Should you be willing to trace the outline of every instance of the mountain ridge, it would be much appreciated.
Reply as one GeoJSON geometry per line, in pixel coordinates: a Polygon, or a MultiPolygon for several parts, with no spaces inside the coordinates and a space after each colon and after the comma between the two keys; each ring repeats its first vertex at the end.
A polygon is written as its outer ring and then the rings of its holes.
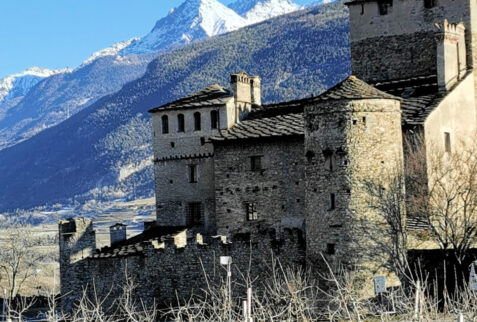
{"type": "MultiPolygon", "coordinates": [[[[141,129],[142,133],[147,133],[151,130],[147,110],[186,95],[193,91],[214,83],[228,84],[228,74],[243,70],[263,77],[263,102],[276,102],[318,94],[349,75],[349,56],[347,12],[341,2],[321,7],[296,12],[189,45],[158,56],[148,66],[144,76],[127,83],[117,92],[108,94],[61,123],[45,130],[26,141],[0,151],[0,182],[4,188],[0,198],[0,211],[31,207],[59,202],[68,203],[93,196],[99,200],[113,197],[150,196],[153,192],[153,177],[152,164],[140,164],[151,156],[151,135],[129,135],[141,129]],[[136,166],[137,171],[123,171],[130,165],[136,166]]],[[[95,63],[87,66],[94,68],[95,63]]]]}

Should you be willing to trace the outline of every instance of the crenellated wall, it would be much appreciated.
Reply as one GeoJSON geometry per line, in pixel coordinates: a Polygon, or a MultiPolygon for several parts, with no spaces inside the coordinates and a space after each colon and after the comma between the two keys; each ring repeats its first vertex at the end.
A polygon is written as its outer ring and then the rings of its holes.
{"type": "Polygon", "coordinates": [[[187,298],[192,294],[199,294],[206,285],[205,274],[210,278],[209,282],[213,283],[225,278],[225,268],[219,264],[219,256],[232,256],[232,278],[235,292],[245,292],[237,282],[241,280],[241,273],[246,275],[250,267],[251,278],[263,277],[270,266],[272,254],[281,260],[284,266],[292,265],[296,267],[304,263],[304,241],[300,230],[284,230],[277,239],[273,230],[260,232],[256,235],[245,234],[236,236],[228,243],[224,237],[205,238],[201,236],[192,237],[185,231],[165,240],[153,240],[133,245],[128,252],[100,253],[69,266],[63,272],[70,277],[62,280],[62,290],[71,292],[61,300],[63,309],[70,310],[82,294],[82,290],[86,288],[91,292],[94,284],[98,298],[103,299],[109,293],[108,299],[105,303],[105,307],[120,295],[126,282],[126,276],[134,281],[136,288],[134,292],[137,300],[143,300],[146,306],[150,306],[154,303],[163,307],[175,302],[178,296],[182,299],[187,298]]]}

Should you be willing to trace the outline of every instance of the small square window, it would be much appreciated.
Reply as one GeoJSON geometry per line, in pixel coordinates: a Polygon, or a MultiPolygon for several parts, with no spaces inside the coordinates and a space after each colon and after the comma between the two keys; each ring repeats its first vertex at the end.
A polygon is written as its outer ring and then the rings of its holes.
{"type": "Polygon", "coordinates": [[[424,0],[424,7],[428,9],[432,8],[436,6],[436,0],[424,0]]]}
{"type": "Polygon", "coordinates": [[[387,15],[390,11],[393,5],[393,1],[391,0],[378,0],[378,4],[379,12],[380,15],[387,15]]]}
{"type": "Polygon", "coordinates": [[[335,248],[335,244],[330,244],[332,243],[328,244],[327,243],[326,253],[329,255],[334,255],[336,251],[335,248]]]}
{"type": "Polygon", "coordinates": [[[444,134],[445,144],[445,152],[446,152],[450,153],[451,151],[451,137],[449,132],[445,132],[444,134]]]}
{"type": "Polygon", "coordinates": [[[255,203],[246,203],[246,210],[247,220],[250,221],[254,221],[258,219],[258,216],[255,203]]]}
{"type": "Polygon", "coordinates": [[[198,181],[197,169],[197,165],[189,165],[189,182],[192,183],[197,183],[198,181]]]}
{"type": "Polygon", "coordinates": [[[251,171],[261,171],[262,169],[262,157],[260,156],[252,156],[251,158],[250,156],[251,171]]]}

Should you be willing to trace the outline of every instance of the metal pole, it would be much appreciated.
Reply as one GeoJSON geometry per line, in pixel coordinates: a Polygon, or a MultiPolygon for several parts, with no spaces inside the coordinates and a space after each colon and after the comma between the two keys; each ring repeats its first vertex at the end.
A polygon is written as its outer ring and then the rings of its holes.
{"type": "Polygon", "coordinates": [[[2,308],[2,321],[5,321],[5,317],[6,303],[6,289],[4,289],[3,307],[2,308]]]}

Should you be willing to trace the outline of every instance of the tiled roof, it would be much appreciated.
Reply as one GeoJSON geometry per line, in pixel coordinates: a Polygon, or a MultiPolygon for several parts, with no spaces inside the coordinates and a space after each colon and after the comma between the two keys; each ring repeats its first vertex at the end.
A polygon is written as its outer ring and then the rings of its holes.
{"type": "Polygon", "coordinates": [[[422,124],[426,120],[429,115],[439,104],[445,97],[446,93],[438,91],[437,76],[435,75],[429,75],[427,76],[423,76],[377,83],[374,86],[388,93],[401,97],[403,100],[401,104],[403,124],[413,125],[422,124]]]}
{"type": "Polygon", "coordinates": [[[249,114],[248,119],[267,117],[292,113],[302,113],[303,111],[304,105],[315,102],[332,100],[365,99],[396,99],[400,100],[400,98],[380,90],[353,76],[349,76],[349,77],[323,93],[317,96],[312,96],[307,98],[280,103],[260,106],[255,106],[251,113],[249,114]]]}
{"type": "Polygon", "coordinates": [[[310,101],[321,101],[346,99],[395,99],[400,100],[400,98],[380,90],[353,76],[349,76],[348,78],[316,97],[307,99],[310,101]]]}
{"type": "Polygon", "coordinates": [[[269,138],[274,137],[297,136],[304,136],[304,121],[303,114],[288,114],[286,115],[280,115],[272,117],[255,119],[245,120],[228,130],[222,131],[210,139],[213,141],[225,141],[247,139],[269,138]]]}
{"type": "Polygon", "coordinates": [[[428,230],[431,228],[430,227],[426,220],[422,218],[414,217],[408,217],[406,223],[406,228],[409,230],[415,230],[413,231],[422,230],[428,230]]]}
{"type": "Polygon", "coordinates": [[[150,113],[154,113],[160,111],[178,109],[198,108],[205,107],[223,106],[229,99],[233,97],[232,93],[227,89],[217,84],[213,85],[167,104],[149,110],[150,113]]]}
{"type": "Polygon", "coordinates": [[[172,235],[184,230],[184,227],[154,227],[138,235],[126,240],[119,242],[111,247],[105,247],[98,250],[91,256],[92,259],[137,255],[143,253],[145,246],[155,243],[161,243],[164,239],[168,239],[172,238],[172,235]]]}

